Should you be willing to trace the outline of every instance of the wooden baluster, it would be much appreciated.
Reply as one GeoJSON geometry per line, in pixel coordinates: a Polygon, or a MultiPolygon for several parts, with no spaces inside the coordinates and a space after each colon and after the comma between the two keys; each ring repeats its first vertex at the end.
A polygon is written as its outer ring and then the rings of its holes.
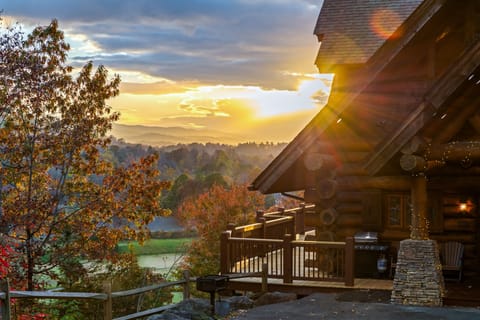
{"type": "Polygon", "coordinates": [[[283,248],[283,257],[284,273],[283,282],[286,283],[292,283],[293,279],[292,269],[293,269],[292,240],[292,235],[287,233],[284,237],[283,248]]]}
{"type": "Polygon", "coordinates": [[[354,248],[354,238],[352,237],[348,237],[347,239],[346,237],[345,252],[345,285],[348,286],[354,286],[354,258],[355,260],[354,253],[355,255],[354,248]]]}

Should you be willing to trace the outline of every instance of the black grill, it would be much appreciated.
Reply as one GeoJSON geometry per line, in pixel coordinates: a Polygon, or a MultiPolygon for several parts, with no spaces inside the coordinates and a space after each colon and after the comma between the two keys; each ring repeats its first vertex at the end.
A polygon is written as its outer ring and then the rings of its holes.
{"type": "Polygon", "coordinates": [[[212,308],[212,316],[215,312],[215,295],[218,291],[226,289],[228,285],[228,280],[229,280],[228,276],[216,275],[208,275],[202,276],[197,278],[196,282],[196,286],[197,290],[210,293],[210,301],[212,308]]]}

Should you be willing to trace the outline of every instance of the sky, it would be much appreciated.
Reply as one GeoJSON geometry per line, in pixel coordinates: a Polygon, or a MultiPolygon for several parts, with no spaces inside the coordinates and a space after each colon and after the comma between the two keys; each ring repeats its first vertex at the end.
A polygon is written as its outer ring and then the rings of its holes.
{"type": "Polygon", "coordinates": [[[19,22],[27,32],[37,25],[46,25],[55,17],[70,44],[69,63],[77,68],[91,60],[96,65],[105,65],[110,73],[122,76],[121,95],[107,102],[121,114],[119,124],[147,126],[141,129],[147,131],[149,126],[190,128],[199,132],[206,131],[235,136],[244,141],[290,141],[324,105],[330,88],[331,75],[318,75],[314,62],[319,45],[313,31],[323,0],[67,0],[0,0],[4,25],[19,22]]]}

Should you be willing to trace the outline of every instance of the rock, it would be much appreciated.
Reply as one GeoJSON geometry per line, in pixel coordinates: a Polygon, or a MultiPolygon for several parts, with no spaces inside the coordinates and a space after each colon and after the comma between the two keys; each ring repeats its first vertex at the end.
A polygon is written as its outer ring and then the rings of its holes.
{"type": "Polygon", "coordinates": [[[154,315],[153,315],[147,318],[147,320],[188,320],[188,319],[177,315],[169,312],[170,311],[166,311],[160,314],[154,315]]]}
{"type": "Polygon", "coordinates": [[[260,296],[255,302],[255,306],[259,306],[278,303],[297,300],[297,298],[296,294],[292,293],[273,292],[269,292],[260,296]]]}
{"type": "Polygon", "coordinates": [[[162,313],[157,315],[153,315],[147,318],[147,320],[211,320],[215,319],[211,315],[211,307],[210,303],[206,300],[202,299],[189,299],[183,301],[179,303],[174,307],[162,313]]]}
{"type": "Polygon", "coordinates": [[[226,299],[225,300],[229,302],[231,311],[238,310],[251,309],[254,305],[254,301],[246,296],[233,296],[226,299]]]}

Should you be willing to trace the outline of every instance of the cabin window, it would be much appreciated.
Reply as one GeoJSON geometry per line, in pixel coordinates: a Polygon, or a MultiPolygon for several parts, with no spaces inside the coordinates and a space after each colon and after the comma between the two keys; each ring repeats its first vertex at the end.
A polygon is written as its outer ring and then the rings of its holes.
{"type": "Polygon", "coordinates": [[[385,207],[387,212],[386,217],[386,226],[389,228],[404,229],[408,229],[410,225],[411,221],[411,201],[410,194],[397,193],[393,194],[387,194],[385,201],[385,207]]]}

